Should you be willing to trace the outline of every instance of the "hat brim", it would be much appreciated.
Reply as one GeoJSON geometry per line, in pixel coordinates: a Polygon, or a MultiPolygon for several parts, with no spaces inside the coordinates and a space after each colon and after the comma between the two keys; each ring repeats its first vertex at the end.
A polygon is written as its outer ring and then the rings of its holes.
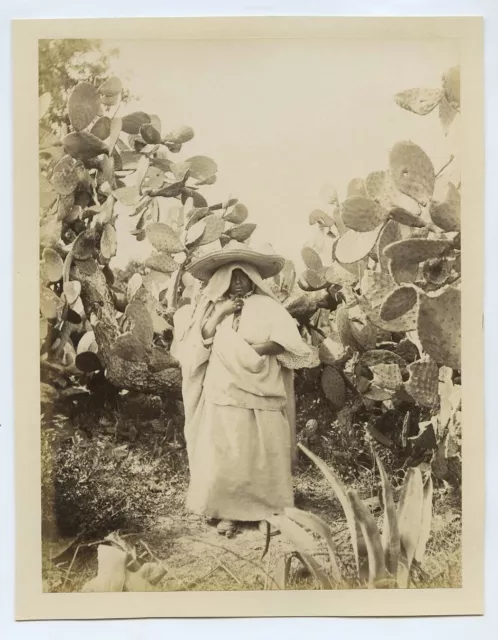
{"type": "Polygon", "coordinates": [[[200,258],[190,265],[187,270],[196,278],[203,281],[209,280],[214,273],[221,267],[236,262],[248,264],[256,268],[263,279],[271,277],[279,273],[285,265],[285,258],[278,255],[269,255],[257,253],[253,251],[242,251],[238,250],[228,251],[221,251],[206,255],[200,258]]]}

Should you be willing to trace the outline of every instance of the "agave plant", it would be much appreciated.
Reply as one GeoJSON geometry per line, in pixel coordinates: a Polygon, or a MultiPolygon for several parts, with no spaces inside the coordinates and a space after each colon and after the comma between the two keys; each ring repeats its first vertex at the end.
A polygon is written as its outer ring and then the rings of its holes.
{"type": "MultiPolygon", "coordinates": [[[[346,518],[360,586],[371,588],[409,588],[411,571],[415,563],[422,562],[430,532],[432,513],[433,483],[430,475],[424,480],[420,467],[409,468],[406,474],[397,506],[394,500],[393,491],[381,460],[375,455],[381,481],[383,512],[382,525],[380,529],[367,505],[361,500],[356,491],[346,488],[335,471],[300,443],[299,448],[313,461],[330,484],[342,507],[346,518]]],[[[332,531],[328,524],[317,515],[295,508],[286,508],[283,514],[273,517],[271,521],[295,548],[295,552],[278,561],[275,580],[284,589],[292,556],[297,555],[314,577],[322,589],[349,588],[347,581],[340,569],[332,531]],[[329,554],[330,571],[326,572],[315,557],[317,546],[312,534],[316,534],[325,541],[329,554]]]]}

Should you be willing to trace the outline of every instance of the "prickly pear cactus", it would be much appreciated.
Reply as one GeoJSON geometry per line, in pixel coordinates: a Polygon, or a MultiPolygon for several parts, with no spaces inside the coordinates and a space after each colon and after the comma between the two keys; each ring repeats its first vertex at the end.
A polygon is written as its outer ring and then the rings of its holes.
{"type": "MultiPolygon", "coordinates": [[[[312,233],[302,252],[303,267],[298,279],[299,286],[306,291],[326,290],[330,286],[339,286],[345,301],[336,311],[312,320],[322,331],[322,342],[318,346],[322,364],[325,395],[334,406],[361,397],[365,406],[388,411],[411,404],[421,408],[425,419],[437,421],[442,401],[440,386],[443,371],[450,371],[453,379],[460,381],[461,319],[460,177],[453,167],[458,164],[453,155],[439,171],[424,150],[411,140],[396,142],[388,155],[386,166],[363,177],[353,178],[346,187],[346,196],[341,202],[335,190],[327,194],[324,210],[315,209],[308,217],[312,233]],[[352,352],[352,357],[337,360],[335,344],[352,352]],[[342,378],[336,377],[333,366],[341,368],[342,378]]],[[[395,95],[395,103],[418,116],[439,117],[445,136],[459,112],[459,68],[455,67],[442,75],[441,87],[408,89],[395,95]]],[[[440,464],[441,457],[439,453],[434,459],[440,464]]]]}
{"type": "MultiPolygon", "coordinates": [[[[105,372],[116,362],[132,363],[136,371],[158,373],[179,365],[169,353],[173,330],[173,315],[179,307],[192,303],[198,292],[196,282],[188,279],[185,268],[199,252],[224,245],[231,240],[248,241],[257,225],[247,222],[248,209],[235,198],[210,205],[201,191],[216,181],[217,163],[207,156],[182,154],[183,148],[195,135],[189,125],[166,130],[157,115],[139,111],[124,113],[123,88],[119,78],[110,77],[99,86],[87,81],[78,83],[70,93],[67,102],[68,128],[55,133],[48,118],[51,96],[45,93],[40,99],[40,314],[41,360],[62,363],[70,374],[105,372]],[[127,218],[135,241],[151,243],[151,254],[145,262],[145,275],[134,274],[125,292],[114,286],[113,261],[119,250],[116,223],[118,217],[127,218]]],[[[274,285],[280,293],[290,284],[294,287],[295,274],[287,267],[286,280],[274,285]]]]}

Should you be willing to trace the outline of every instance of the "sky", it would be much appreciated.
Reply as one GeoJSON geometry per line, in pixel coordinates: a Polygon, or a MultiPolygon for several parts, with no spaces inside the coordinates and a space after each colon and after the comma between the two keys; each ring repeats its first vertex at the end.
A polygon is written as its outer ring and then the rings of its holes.
{"type": "MultiPolygon", "coordinates": [[[[248,207],[248,221],[258,223],[253,242],[270,242],[275,250],[294,260],[299,260],[300,250],[312,233],[307,216],[315,208],[327,208],[325,197],[336,187],[341,201],[346,195],[347,185],[352,178],[365,178],[369,172],[387,168],[389,150],[398,141],[411,140],[427,151],[437,171],[456,150],[456,126],[448,137],[444,136],[436,111],[422,117],[401,109],[393,99],[395,93],[414,87],[440,87],[442,72],[458,63],[457,42],[452,40],[384,40],[348,39],[322,40],[300,39],[278,40],[253,39],[249,40],[182,40],[158,41],[142,40],[106,41],[106,46],[119,48],[120,55],[113,63],[113,70],[139,100],[124,105],[122,114],[142,109],[161,118],[163,133],[184,124],[194,128],[195,136],[173,159],[177,160],[198,154],[212,157],[218,164],[218,181],[202,191],[211,204],[234,196],[248,207]]],[[[119,248],[114,265],[123,267],[130,258],[143,259],[151,249],[147,242],[138,243],[128,232],[128,223],[122,218],[117,227],[119,248]]]]}

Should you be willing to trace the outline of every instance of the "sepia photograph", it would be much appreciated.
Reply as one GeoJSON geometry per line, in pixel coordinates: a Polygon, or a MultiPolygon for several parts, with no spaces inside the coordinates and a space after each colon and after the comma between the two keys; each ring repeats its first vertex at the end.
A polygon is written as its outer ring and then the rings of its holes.
{"type": "Polygon", "coordinates": [[[40,591],[44,594],[226,592],[409,591],[460,591],[463,586],[464,469],[478,458],[466,459],[465,430],[484,426],[466,423],[463,386],[479,380],[480,355],[465,369],[462,347],[472,329],[479,349],[481,325],[465,324],[465,285],[480,291],[479,272],[464,271],[465,260],[478,265],[481,239],[467,221],[483,213],[465,208],[464,190],[480,199],[480,181],[466,184],[465,167],[482,162],[465,145],[463,40],[443,37],[371,37],[365,28],[360,37],[223,37],[162,37],[128,29],[101,37],[37,37],[37,120],[38,208],[36,265],[39,293],[38,359],[31,364],[39,373],[38,426],[31,431],[39,464],[39,521],[33,523],[39,542],[40,591]]]}

